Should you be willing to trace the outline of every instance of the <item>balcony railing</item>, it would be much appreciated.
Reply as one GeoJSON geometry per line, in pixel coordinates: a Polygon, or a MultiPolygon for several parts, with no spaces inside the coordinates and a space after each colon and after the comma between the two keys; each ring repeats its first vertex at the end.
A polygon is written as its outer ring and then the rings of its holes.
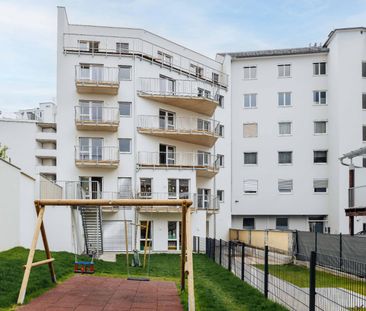
{"type": "Polygon", "coordinates": [[[119,122],[120,122],[119,109],[116,107],[105,107],[95,105],[97,106],[75,106],[75,121],[76,127],[80,130],[95,130],[116,131],[118,130],[119,122]]]}
{"type": "Polygon", "coordinates": [[[194,117],[186,117],[139,115],[137,122],[137,127],[139,132],[145,134],[174,139],[181,141],[212,147],[219,136],[219,128],[220,122],[210,119],[202,119],[194,117]]]}
{"type": "Polygon", "coordinates": [[[142,59],[196,79],[205,81],[225,87],[228,85],[228,75],[224,73],[219,69],[223,66],[214,60],[208,59],[212,65],[207,65],[192,59],[153,43],[139,38],[133,37],[104,36],[81,34],[64,33],[63,40],[64,52],[67,53],[110,56],[120,57],[129,56],[136,56],[142,59]],[[98,44],[89,44],[89,46],[82,45],[80,41],[87,42],[94,42],[98,44]]]}
{"type": "Polygon", "coordinates": [[[349,194],[348,208],[355,208],[366,207],[366,185],[362,186],[358,186],[353,188],[349,188],[348,192],[349,194]]]}
{"type": "Polygon", "coordinates": [[[118,166],[119,162],[119,148],[115,146],[102,146],[104,147],[96,146],[75,146],[75,164],[80,167],[95,167],[114,168],[118,166]]]}
{"type": "Polygon", "coordinates": [[[79,93],[96,93],[116,95],[118,93],[119,85],[119,68],[114,67],[110,67],[87,65],[75,65],[75,81],[77,89],[79,93]]]}

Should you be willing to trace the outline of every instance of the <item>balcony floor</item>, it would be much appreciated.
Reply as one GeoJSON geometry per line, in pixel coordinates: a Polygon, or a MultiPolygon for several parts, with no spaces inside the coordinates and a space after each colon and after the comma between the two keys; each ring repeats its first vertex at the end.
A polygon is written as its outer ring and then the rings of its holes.
{"type": "Polygon", "coordinates": [[[103,123],[99,122],[97,123],[94,121],[77,121],[75,122],[77,130],[94,131],[101,131],[114,132],[118,131],[119,123],[120,122],[114,122],[116,123],[111,122],[107,122],[103,123]]]}
{"type": "Polygon", "coordinates": [[[114,169],[118,167],[119,165],[119,161],[99,160],[75,160],[75,165],[80,168],[101,168],[114,169]]]}
{"type": "Polygon", "coordinates": [[[218,172],[218,170],[210,166],[206,166],[196,165],[197,166],[191,165],[182,165],[162,164],[158,164],[154,165],[148,164],[138,164],[139,168],[142,169],[149,169],[147,168],[156,169],[181,169],[192,170],[196,171],[197,177],[201,177],[210,178],[214,177],[218,172]]]}
{"type": "Polygon", "coordinates": [[[99,82],[98,83],[94,82],[76,81],[76,84],[77,92],[83,94],[100,94],[113,95],[117,95],[118,93],[119,87],[119,83],[99,82]]]}

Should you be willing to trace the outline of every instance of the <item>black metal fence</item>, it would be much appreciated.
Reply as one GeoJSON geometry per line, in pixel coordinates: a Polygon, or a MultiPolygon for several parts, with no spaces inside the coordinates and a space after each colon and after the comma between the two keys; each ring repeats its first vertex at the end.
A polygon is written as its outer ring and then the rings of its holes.
{"type": "MultiPolygon", "coordinates": [[[[240,279],[259,290],[266,297],[284,306],[290,310],[330,311],[347,310],[357,311],[366,310],[366,263],[361,263],[329,254],[311,251],[308,258],[309,262],[307,265],[297,265],[295,259],[291,253],[285,254],[267,246],[262,250],[237,242],[194,237],[193,245],[195,253],[203,253],[220,265],[229,270],[240,279]],[[338,268],[340,260],[347,271],[352,271],[352,275],[338,268]]],[[[304,259],[306,254],[302,254],[304,259]]]]}

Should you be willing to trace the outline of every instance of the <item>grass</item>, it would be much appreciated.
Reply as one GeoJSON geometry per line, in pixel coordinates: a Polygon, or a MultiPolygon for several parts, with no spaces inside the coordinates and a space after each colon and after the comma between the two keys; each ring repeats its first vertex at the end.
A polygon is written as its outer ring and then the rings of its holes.
{"type": "MultiPolygon", "coordinates": [[[[344,277],[339,275],[335,275],[324,271],[316,271],[316,287],[322,288],[328,287],[332,288],[332,287],[348,289],[363,295],[366,295],[366,285],[364,280],[360,280],[344,277]]],[[[307,267],[291,264],[287,264],[285,265],[269,265],[269,273],[274,276],[287,281],[297,286],[305,288],[309,286],[309,270],[307,267]]],[[[256,265],[259,269],[264,270],[264,265],[256,265]]]]}
{"type": "MultiPolygon", "coordinates": [[[[257,290],[242,282],[228,271],[214,263],[203,255],[194,255],[196,310],[218,310],[223,311],[228,310],[269,311],[286,310],[286,309],[265,299],[257,290]]],[[[21,248],[14,248],[4,252],[0,252],[0,310],[13,310],[23,275],[23,266],[27,258],[28,250],[21,248]]],[[[172,280],[179,284],[180,270],[180,255],[168,254],[153,254],[151,258],[150,278],[155,279],[172,280]]],[[[33,298],[38,296],[54,286],[50,279],[47,265],[33,268],[27,290],[26,302],[33,298]]],[[[125,256],[118,256],[116,263],[99,261],[95,262],[96,275],[101,275],[115,277],[127,277],[127,272],[125,256]]],[[[62,282],[73,275],[73,264],[74,258],[73,254],[65,252],[52,252],[55,259],[55,267],[58,280],[62,282]]],[[[131,274],[145,276],[147,272],[142,268],[130,268],[131,274]]],[[[41,260],[45,258],[44,252],[36,251],[35,260],[41,260]]],[[[181,297],[183,303],[187,307],[187,297],[185,292],[181,297]]]]}

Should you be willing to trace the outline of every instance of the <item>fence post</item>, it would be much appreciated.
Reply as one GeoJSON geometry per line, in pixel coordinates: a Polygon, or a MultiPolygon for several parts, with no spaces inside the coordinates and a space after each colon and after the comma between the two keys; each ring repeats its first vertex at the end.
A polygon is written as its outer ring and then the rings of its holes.
{"type": "Polygon", "coordinates": [[[318,240],[318,235],[316,231],[315,232],[315,248],[314,246],[315,252],[317,252],[318,240]]]}
{"type": "Polygon", "coordinates": [[[216,261],[215,259],[216,247],[216,240],[214,237],[213,242],[213,260],[216,261]]]}
{"type": "Polygon", "coordinates": [[[268,245],[266,245],[264,251],[265,251],[264,254],[264,294],[265,298],[268,298],[268,276],[269,272],[268,261],[268,245]]]}
{"type": "Polygon", "coordinates": [[[244,281],[244,277],[245,261],[245,245],[246,244],[242,243],[242,247],[241,262],[241,280],[244,281]]]}
{"type": "Polygon", "coordinates": [[[310,269],[309,271],[310,275],[309,280],[310,278],[309,291],[309,311],[315,311],[315,305],[316,285],[316,252],[312,251],[311,253],[310,260],[310,269]]]}
{"type": "Polygon", "coordinates": [[[229,241],[228,246],[228,269],[231,273],[231,241],[229,241]]]}
{"type": "Polygon", "coordinates": [[[209,256],[209,245],[208,247],[209,241],[208,242],[209,238],[207,236],[205,239],[206,248],[205,249],[206,256],[209,256]]]}
{"type": "Polygon", "coordinates": [[[296,250],[295,249],[296,253],[296,257],[298,255],[299,251],[299,245],[298,241],[299,243],[298,236],[298,230],[295,231],[295,236],[296,250]]]}
{"type": "Polygon", "coordinates": [[[196,236],[193,236],[193,252],[196,253],[196,236]]]}
{"type": "Polygon", "coordinates": [[[342,269],[343,262],[342,258],[343,248],[342,242],[343,244],[342,238],[342,234],[341,232],[339,236],[340,238],[339,252],[340,262],[340,269],[342,269]]]}
{"type": "Polygon", "coordinates": [[[197,241],[198,239],[197,244],[198,244],[197,247],[197,251],[199,255],[200,253],[200,238],[198,235],[197,241]]]}
{"type": "Polygon", "coordinates": [[[220,243],[219,254],[219,263],[221,267],[222,261],[222,239],[220,239],[220,243]]]}

